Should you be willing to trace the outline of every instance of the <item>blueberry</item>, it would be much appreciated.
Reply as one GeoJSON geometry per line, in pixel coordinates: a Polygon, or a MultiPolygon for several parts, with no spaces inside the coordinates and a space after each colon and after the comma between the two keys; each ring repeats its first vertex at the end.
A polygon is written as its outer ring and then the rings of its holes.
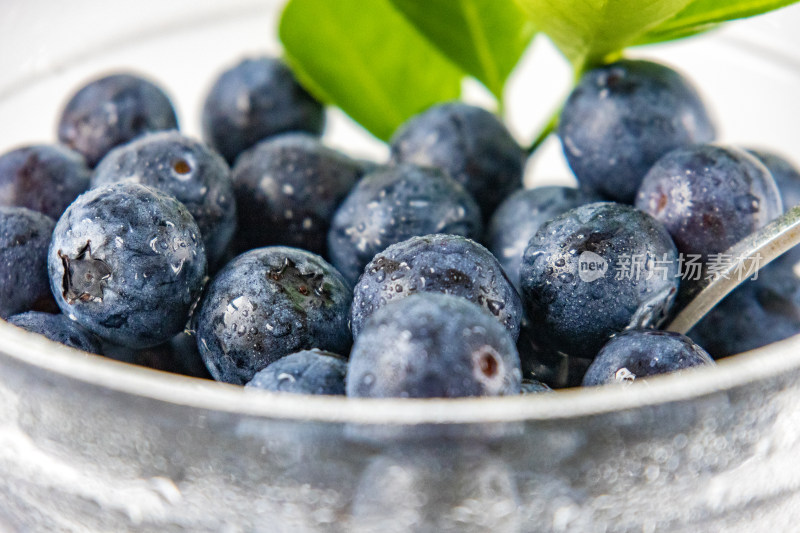
{"type": "Polygon", "coordinates": [[[146,132],[173,129],[178,127],[176,114],[169,99],[161,89],[149,81],[137,76],[126,74],[115,74],[95,80],[85,85],[70,99],[62,113],[58,126],[58,137],[60,141],[83,155],[89,167],[94,167],[107,152],[117,145],[123,144],[146,132]]]}
{"type": "Polygon", "coordinates": [[[0,205],[25,207],[42,213],[54,219],[59,218],[68,205],[80,194],[88,189],[91,175],[82,156],[78,153],[65,147],[57,145],[33,145],[16,149],[0,156],[0,205]]]}
{"type": "Polygon", "coordinates": [[[480,306],[497,319],[509,332],[514,340],[518,338],[520,321],[523,314],[522,303],[516,290],[505,275],[495,257],[483,246],[460,235],[434,234],[410,239],[390,246],[380,253],[367,265],[354,290],[354,297],[351,312],[351,325],[355,339],[370,316],[388,303],[422,292],[437,292],[463,297],[480,306]]]}
{"type": "Polygon", "coordinates": [[[592,363],[583,379],[582,386],[591,386],[616,383],[624,384],[655,375],[674,372],[696,366],[715,364],[709,354],[689,338],[679,333],[646,329],[625,331],[611,338],[602,348],[592,363]]]}
{"type": "Polygon", "coordinates": [[[23,207],[10,207],[0,206],[0,319],[45,305],[52,299],[47,274],[47,252],[55,223],[50,217],[23,207]]]}
{"type": "Polygon", "coordinates": [[[800,205],[800,171],[792,163],[782,156],[776,153],[764,150],[747,150],[750,154],[754,156],[769,170],[775,181],[780,193],[784,210],[788,210],[797,205],[800,205]]]}
{"type": "Polygon", "coordinates": [[[103,343],[103,355],[116,360],[161,371],[205,379],[212,379],[198,350],[195,337],[182,331],[166,342],[153,347],[138,349],[107,343],[103,343]]]}
{"type": "Polygon", "coordinates": [[[288,66],[278,58],[264,58],[246,59],[221,74],[212,87],[205,101],[202,113],[203,138],[232,164],[240,153],[266,138],[279,133],[293,131],[302,131],[317,135],[321,133],[325,124],[324,108],[297,81],[288,66]]]}
{"type": "Polygon", "coordinates": [[[325,146],[315,138],[307,134],[282,134],[261,142],[243,153],[238,159],[233,171],[233,178],[239,215],[238,249],[243,251],[267,245],[280,244],[302,248],[325,256],[328,229],[335,210],[362,174],[362,164],[325,146]]]}
{"type": "Polygon", "coordinates": [[[197,316],[197,340],[199,349],[208,369],[216,380],[242,385],[250,381],[257,372],[286,355],[305,349],[318,348],[336,353],[347,353],[352,342],[348,321],[352,292],[340,274],[319,256],[300,249],[276,246],[254,249],[239,256],[225,266],[212,281],[197,316]]]}
{"type": "Polygon", "coordinates": [[[689,332],[689,336],[696,342],[701,345],[716,359],[740,353],[788,338],[800,332],[800,280],[793,270],[793,264],[789,262],[773,262],[759,271],[757,279],[746,281],[719,303],[689,332]]]}
{"type": "Polygon", "coordinates": [[[525,248],[540,226],[556,216],[581,205],[601,200],[598,196],[592,193],[568,187],[548,186],[536,188],[519,190],[505,199],[493,214],[487,233],[487,244],[489,249],[495,256],[514,285],[519,289],[519,270],[525,248]]]}
{"type": "Polygon", "coordinates": [[[145,348],[165,342],[184,328],[191,308],[199,296],[206,273],[206,258],[198,227],[188,210],[173,197],[144,185],[126,182],[94,188],[78,197],[62,215],[54,231],[48,259],[51,289],[62,312],[106,341],[135,348],[145,348]]]}
{"type": "Polygon", "coordinates": [[[521,383],[520,390],[521,394],[525,395],[532,394],[536,394],[546,392],[553,392],[553,389],[544,383],[536,380],[530,379],[523,379],[521,383]]]}
{"type": "Polygon", "coordinates": [[[561,113],[558,131],[567,161],[581,184],[611,200],[632,204],[643,177],[659,158],[673,149],[697,143],[711,142],[715,136],[714,126],[697,92],[682,75],[663,65],[641,60],[623,60],[585,72],[571,94],[561,113]]]}
{"type": "MultiPolygon", "coordinates": [[[[762,150],[748,150],[749,153],[761,161],[771,173],[779,189],[784,210],[788,210],[800,204],[800,171],[793,164],[783,157],[775,153],[762,150]]],[[[777,262],[791,263],[793,265],[800,263],[800,246],[796,246],[778,258],[777,262]]]]}
{"type": "Polygon", "coordinates": [[[491,113],[481,108],[461,103],[447,103],[433,107],[409,120],[396,132],[391,141],[391,156],[393,161],[440,168],[461,184],[477,200],[486,221],[505,197],[522,187],[523,171],[525,159],[524,152],[499,119],[491,113]]]}
{"type": "Polygon", "coordinates": [[[201,143],[174,131],[146,134],[129,143],[114,149],[96,167],[91,184],[95,187],[123,181],[138,183],[152,187],[174,196],[185,205],[196,221],[201,233],[210,265],[216,265],[224,254],[236,228],[236,206],[229,166],[220,156],[201,143]]]}
{"type": "Polygon", "coordinates": [[[345,395],[345,376],[347,368],[347,361],[339,355],[315,349],[303,351],[288,355],[272,363],[256,374],[252,380],[248,382],[246,386],[276,392],[285,392],[298,394],[345,395]]]}
{"type": "Polygon", "coordinates": [[[369,261],[388,246],[415,236],[437,233],[455,234],[477,239],[483,231],[479,208],[471,196],[454,180],[439,170],[408,165],[400,165],[378,169],[365,175],[350,192],[335,213],[328,236],[328,249],[332,262],[353,286],[369,261]]]}
{"type": "Polygon", "coordinates": [[[506,329],[478,306],[460,297],[435,293],[421,293],[389,304],[377,311],[365,325],[355,342],[351,353],[347,379],[347,395],[353,397],[411,397],[416,398],[512,395],[519,392],[521,374],[518,354],[512,338],[506,329]]]}
{"type": "Polygon", "coordinates": [[[12,324],[31,332],[43,335],[49,339],[67,346],[95,354],[102,354],[101,342],[98,338],[61,313],[55,314],[33,311],[23,313],[11,316],[6,320],[12,324]]]}
{"type": "Polygon", "coordinates": [[[665,225],[680,252],[689,255],[700,255],[705,261],[712,254],[723,252],[743,238],[757,230],[782,213],[781,198],[774,180],[767,169],[752,156],[737,148],[712,145],[697,145],[672,151],[659,160],[647,174],[637,195],[636,206],[650,214],[665,225]]]}
{"type": "Polygon", "coordinates": [[[543,349],[591,360],[610,336],[630,327],[658,326],[666,317],[678,288],[677,265],[677,250],[663,226],[647,214],[627,205],[603,202],[588,204],[571,210],[542,225],[525,250],[520,275],[522,293],[533,337],[543,349]]]}

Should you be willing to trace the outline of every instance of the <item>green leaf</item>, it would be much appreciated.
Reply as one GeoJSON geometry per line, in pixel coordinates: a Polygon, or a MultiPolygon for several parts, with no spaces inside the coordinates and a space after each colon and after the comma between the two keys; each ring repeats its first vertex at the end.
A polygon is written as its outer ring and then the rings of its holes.
{"type": "Polygon", "coordinates": [[[703,32],[725,21],[753,16],[784,7],[797,2],[799,0],[694,0],[682,11],[653,28],[637,40],[637,44],[655,43],[679,38],[703,32]]]}
{"type": "Polygon", "coordinates": [[[692,0],[517,0],[539,30],[547,34],[566,57],[571,61],[577,72],[618,53],[650,29],[671,18],[689,4],[692,0]]]}
{"type": "Polygon", "coordinates": [[[505,82],[535,34],[534,26],[513,0],[391,0],[394,5],[440,50],[455,63],[480,81],[501,101],[505,82]]]}
{"type": "Polygon", "coordinates": [[[286,52],[286,57],[301,82],[317,97],[336,105],[379,138],[387,141],[397,127],[408,118],[434,104],[459,98],[463,72],[440,53],[386,0],[291,0],[284,9],[280,24],[279,35],[286,52]]]}

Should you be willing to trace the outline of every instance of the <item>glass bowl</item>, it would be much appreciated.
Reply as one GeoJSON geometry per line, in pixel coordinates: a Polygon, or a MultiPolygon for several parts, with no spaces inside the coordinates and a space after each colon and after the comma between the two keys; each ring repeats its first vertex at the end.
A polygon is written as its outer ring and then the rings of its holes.
{"type": "MultiPolygon", "coordinates": [[[[0,323],[0,531],[302,532],[307,531],[710,532],[794,531],[800,514],[800,336],[721,361],[718,367],[657,378],[633,387],[572,390],[532,397],[444,400],[359,400],[279,395],[159,372],[81,353],[0,323]]],[[[176,102],[184,131],[197,135],[201,101],[218,71],[248,54],[280,53],[274,30],[281,2],[242,0],[230,3],[83,0],[58,4],[37,0],[6,6],[0,30],[0,151],[25,143],[54,141],[55,121],[67,95],[80,84],[104,71],[124,69],[145,73],[166,88],[176,102]]],[[[800,42],[795,34],[800,10],[793,8],[688,41],[634,51],[635,55],[669,61],[694,79],[716,112],[724,141],[769,147],[800,160],[797,95],[800,91],[800,42]]],[[[566,67],[544,40],[536,43],[509,87],[508,122],[520,139],[529,139],[570,82],[566,67]]],[[[325,141],[362,157],[384,157],[387,148],[333,110],[325,141]]],[[[561,182],[569,175],[552,139],[532,163],[529,184],[561,182]]],[[[479,102],[486,95],[468,85],[468,96],[479,102]]]]}

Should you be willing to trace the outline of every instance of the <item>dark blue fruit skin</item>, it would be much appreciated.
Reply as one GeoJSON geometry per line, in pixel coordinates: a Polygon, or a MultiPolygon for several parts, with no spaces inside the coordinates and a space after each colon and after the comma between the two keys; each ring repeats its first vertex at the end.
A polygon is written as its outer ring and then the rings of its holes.
{"type": "Polygon", "coordinates": [[[44,304],[52,298],[47,273],[47,253],[55,223],[50,217],[23,207],[10,207],[0,206],[0,318],[5,318],[15,314],[37,308],[40,304],[44,304]]]}
{"type": "Polygon", "coordinates": [[[81,154],[60,145],[33,145],[19,148],[6,153],[0,157],[0,205],[25,207],[42,213],[54,219],[58,219],[69,204],[89,187],[91,174],[81,154]]]}
{"type": "Polygon", "coordinates": [[[520,389],[520,393],[524,395],[544,393],[547,392],[553,392],[553,389],[544,383],[536,380],[530,379],[523,379],[521,383],[520,389]]]}
{"type": "Polygon", "coordinates": [[[408,165],[399,165],[377,169],[367,174],[359,181],[336,211],[328,235],[328,250],[333,264],[351,285],[355,284],[368,262],[377,254],[390,245],[417,236],[439,233],[456,234],[479,240],[483,228],[479,209],[474,200],[461,185],[439,170],[408,165]]]}
{"type": "Polygon", "coordinates": [[[317,135],[322,132],[325,123],[324,106],[312,97],[297,81],[288,66],[278,59],[265,57],[244,60],[221,74],[212,87],[205,101],[202,113],[203,139],[217,150],[232,164],[238,155],[258,142],[275,134],[292,131],[302,131],[317,135]]]}
{"type": "Polygon", "coordinates": [[[233,170],[233,179],[239,214],[239,231],[237,235],[237,248],[242,251],[264,246],[279,244],[305,249],[320,255],[326,255],[327,235],[335,210],[362,174],[361,163],[325,146],[317,139],[307,134],[280,134],[260,143],[241,154],[233,170]]]}
{"type": "Polygon", "coordinates": [[[800,280],[793,270],[794,262],[781,260],[781,258],[759,270],[757,279],[746,281],[719,303],[689,332],[689,336],[708,351],[714,359],[718,359],[761,347],[790,337],[800,332],[800,280]]]}
{"type": "Polygon", "coordinates": [[[291,354],[272,363],[256,374],[252,380],[247,383],[247,387],[276,392],[284,392],[298,394],[333,395],[345,395],[345,377],[347,369],[347,361],[339,355],[315,349],[311,349],[291,354]]]}
{"type": "Polygon", "coordinates": [[[49,339],[67,346],[95,354],[102,355],[101,340],[61,313],[55,314],[33,311],[23,313],[11,316],[6,320],[11,324],[31,332],[43,335],[49,339]]]}
{"type": "Polygon", "coordinates": [[[493,114],[481,108],[461,103],[447,103],[433,107],[409,120],[397,130],[391,141],[391,155],[392,161],[440,168],[461,184],[477,201],[482,211],[484,219],[488,220],[495,209],[509,194],[522,187],[525,158],[524,152],[499,119],[493,114]]]}
{"type": "Polygon", "coordinates": [[[765,150],[759,150],[749,149],[746,151],[755,157],[769,170],[775,181],[780,193],[784,210],[788,210],[795,206],[800,205],[800,171],[795,165],[779,154],[765,150]]]}
{"type": "Polygon", "coordinates": [[[145,348],[163,343],[182,330],[187,322],[190,310],[198,298],[206,275],[206,256],[198,227],[188,210],[175,198],[150,187],[126,182],[91,189],[74,201],[57,223],[49,251],[48,262],[51,289],[61,310],[68,316],[106,341],[134,348],[145,348]]]}
{"type": "Polygon", "coordinates": [[[765,166],[752,156],[737,148],[712,145],[697,145],[672,151],[657,162],[644,179],[636,199],[636,207],[648,213],[665,225],[681,254],[698,254],[705,260],[711,254],[723,252],[742,239],[765,225],[783,212],[780,194],[774,180],[765,166]]]}
{"type": "Polygon", "coordinates": [[[348,322],[352,292],[340,274],[319,256],[300,249],[276,246],[256,249],[242,254],[225,266],[212,281],[203,299],[196,323],[198,348],[210,372],[216,380],[243,385],[252,379],[257,372],[286,355],[305,349],[318,348],[336,353],[348,353],[352,340],[348,322]]]}
{"type": "Polygon", "coordinates": [[[619,383],[628,383],[650,376],[674,372],[701,365],[714,365],[714,361],[709,354],[689,338],[679,333],[655,330],[629,330],[614,336],[604,345],[592,363],[583,379],[582,386],[592,386],[619,383]]]}
{"type": "MultiPolygon", "coordinates": [[[[782,156],[772,152],[764,150],[748,150],[749,153],[754,156],[765,165],[772,175],[780,192],[784,211],[786,211],[800,204],[800,171],[790,162],[782,156]]],[[[794,264],[800,263],[800,246],[796,246],[785,253],[776,260],[778,262],[784,262],[794,264]]]]}
{"type": "Polygon", "coordinates": [[[542,349],[564,353],[571,357],[591,359],[612,335],[630,327],[658,326],[666,317],[678,288],[678,255],[675,246],[663,226],[647,214],[627,205],[601,202],[589,204],[573,209],[544,224],[531,240],[523,258],[520,280],[524,305],[530,321],[530,333],[542,349]],[[601,276],[589,282],[585,272],[579,272],[580,257],[591,252],[606,261],[606,269],[601,276]],[[616,279],[623,271],[618,267],[635,256],[641,257],[641,271],[636,275],[616,279]]]}
{"type": "Polygon", "coordinates": [[[225,253],[236,229],[236,206],[230,169],[224,159],[202,143],[174,131],[146,134],[129,143],[114,149],[98,164],[92,177],[91,186],[95,187],[125,181],[144,184],[174,196],[185,205],[196,221],[201,233],[210,265],[216,265],[225,253]]]}
{"type": "Polygon", "coordinates": [[[109,358],[127,363],[167,372],[205,379],[212,379],[198,350],[195,337],[185,332],[181,332],[166,342],[153,347],[137,349],[107,343],[103,343],[103,355],[109,358]]]}
{"type": "Polygon", "coordinates": [[[435,293],[421,293],[392,303],[377,311],[366,324],[355,342],[351,352],[347,378],[347,395],[351,397],[404,397],[419,398],[512,395],[519,393],[521,376],[519,359],[514,342],[506,329],[479,307],[463,298],[435,293]]]}
{"type": "Polygon", "coordinates": [[[351,310],[351,326],[355,339],[366,322],[375,312],[391,302],[422,292],[436,292],[463,297],[480,306],[493,316],[507,329],[514,340],[518,338],[521,318],[523,314],[521,299],[497,261],[487,249],[470,239],[458,235],[434,234],[410,239],[394,244],[375,256],[367,266],[355,287],[353,303],[351,310]]]}
{"type": "Polygon", "coordinates": [[[566,158],[581,185],[597,192],[607,199],[632,204],[642,179],[658,158],[675,148],[714,141],[715,129],[699,95],[683,76],[666,66],[639,60],[622,60],[587,72],[582,77],[568,99],[561,114],[558,131],[566,158]]]}
{"type": "Polygon", "coordinates": [[[567,187],[555,186],[547,186],[537,188],[520,190],[505,199],[493,214],[487,232],[487,246],[498,260],[515,287],[519,288],[519,270],[523,255],[528,243],[542,224],[563,213],[578,206],[602,200],[593,193],[567,187]]]}
{"type": "Polygon", "coordinates": [[[176,113],[169,99],[161,89],[152,83],[138,76],[127,74],[114,74],[90,82],[77,91],[67,104],[61,115],[58,127],[58,140],[82,154],[90,168],[94,167],[106,153],[116,146],[127,142],[146,132],[174,129],[178,128],[176,113]]]}

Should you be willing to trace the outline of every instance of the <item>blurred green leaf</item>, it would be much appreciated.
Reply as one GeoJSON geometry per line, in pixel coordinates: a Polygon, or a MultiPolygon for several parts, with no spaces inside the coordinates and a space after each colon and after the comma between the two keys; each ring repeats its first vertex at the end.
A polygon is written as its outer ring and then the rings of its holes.
{"type": "Polygon", "coordinates": [[[560,50],[572,63],[577,72],[617,54],[650,29],[673,17],[688,5],[692,0],[517,0],[539,31],[546,33],[560,50]]]}
{"type": "Polygon", "coordinates": [[[280,22],[279,35],[286,51],[286,58],[302,83],[316,96],[337,106],[379,138],[388,140],[397,127],[411,116],[437,103],[459,98],[463,72],[446,58],[399,13],[388,0],[291,0],[285,8],[280,22]]]}
{"type": "Polygon", "coordinates": [[[394,5],[440,50],[455,63],[480,81],[502,102],[504,83],[535,35],[534,26],[513,0],[391,0],[394,5]]]}
{"type": "Polygon", "coordinates": [[[799,0],[695,0],[676,15],[664,21],[637,39],[637,44],[653,43],[676,39],[706,31],[726,21],[758,15],[795,3],[799,0]]]}

